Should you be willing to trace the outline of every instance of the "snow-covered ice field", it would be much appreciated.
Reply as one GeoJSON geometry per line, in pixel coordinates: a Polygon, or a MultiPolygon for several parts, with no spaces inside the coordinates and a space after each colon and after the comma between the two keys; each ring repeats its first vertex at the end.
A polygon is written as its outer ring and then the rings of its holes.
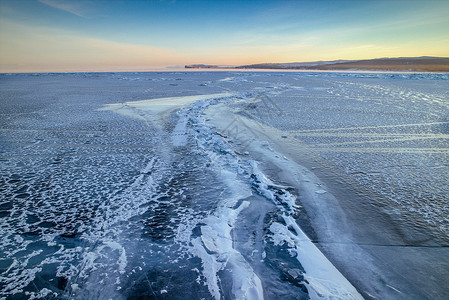
{"type": "Polygon", "coordinates": [[[202,72],[185,72],[40,74],[0,74],[0,298],[13,299],[361,299],[449,299],[449,74],[430,74],[330,72],[202,72]]]}

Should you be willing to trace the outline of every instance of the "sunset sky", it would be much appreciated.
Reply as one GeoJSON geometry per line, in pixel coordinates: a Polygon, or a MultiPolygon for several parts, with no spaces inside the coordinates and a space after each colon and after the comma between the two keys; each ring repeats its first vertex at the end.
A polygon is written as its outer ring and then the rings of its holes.
{"type": "Polygon", "coordinates": [[[434,1],[360,0],[340,1],[336,0],[298,1],[166,1],[24,0],[0,0],[0,72],[71,71],[142,71],[160,67],[199,63],[210,64],[233,65],[268,62],[290,62],[324,60],[414,56],[449,56],[449,1],[444,0],[434,1]]]}

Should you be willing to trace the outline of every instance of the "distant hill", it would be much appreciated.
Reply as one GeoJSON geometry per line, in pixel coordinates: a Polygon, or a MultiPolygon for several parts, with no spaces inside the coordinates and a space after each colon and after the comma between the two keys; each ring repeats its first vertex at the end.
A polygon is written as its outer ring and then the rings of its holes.
{"type": "Polygon", "coordinates": [[[246,69],[270,69],[301,70],[365,70],[388,71],[405,71],[428,72],[449,72],[449,58],[424,56],[422,57],[411,57],[389,58],[384,58],[365,60],[345,60],[325,61],[303,62],[279,63],[265,63],[236,66],[223,66],[198,64],[194,65],[186,65],[185,68],[196,68],[219,69],[223,68],[246,69]]]}
{"type": "Polygon", "coordinates": [[[350,61],[346,60],[309,62],[297,63],[269,63],[246,65],[235,67],[241,69],[290,69],[313,70],[373,70],[396,71],[418,71],[441,72],[449,72],[449,58],[435,57],[402,57],[400,58],[384,58],[365,60],[354,60],[350,61]]]}
{"type": "Polygon", "coordinates": [[[318,66],[326,65],[330,64],[345,63],[354,62],[354,60],[336,60],[334,61],[324,61],[302,62],[280,63],[264,63],[247,65],[237,66],[236,68],[254,68],[261,69],[259,68],[268,69],[300,69],[318,66]]]}

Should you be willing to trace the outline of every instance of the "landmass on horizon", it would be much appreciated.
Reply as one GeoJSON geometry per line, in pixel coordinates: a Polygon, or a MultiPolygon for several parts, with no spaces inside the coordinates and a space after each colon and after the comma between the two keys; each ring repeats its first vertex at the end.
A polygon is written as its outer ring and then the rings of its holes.
{"type": "Polygon", "coordinates": [[[325,61],[303,62],[281,63],[264,63],[235,66],[226,66],[199,64],[185,65],[185,68],[208,69],[274,69],[297,70],[363,70],[386,71],[412,71],[435,72],[449,72],[449,58],[443,57],[437,57],[424,56],[420,57],[381,58],[364,60],[343,60],[325,61]]]}

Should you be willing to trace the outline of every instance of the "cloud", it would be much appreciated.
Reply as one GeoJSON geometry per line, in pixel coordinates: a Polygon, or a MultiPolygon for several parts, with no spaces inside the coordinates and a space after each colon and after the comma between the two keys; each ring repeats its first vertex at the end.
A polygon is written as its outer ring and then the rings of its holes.
{"type": "Polygon", "coordinates": [[[68,12],[74,15],[85,18],[87,15],[89,11],[88,5],[86,5],[90,2],[83,1],[79,1],[59,0],[37,0],[41,3],[49,6],[53,8],[68,12]]]}

